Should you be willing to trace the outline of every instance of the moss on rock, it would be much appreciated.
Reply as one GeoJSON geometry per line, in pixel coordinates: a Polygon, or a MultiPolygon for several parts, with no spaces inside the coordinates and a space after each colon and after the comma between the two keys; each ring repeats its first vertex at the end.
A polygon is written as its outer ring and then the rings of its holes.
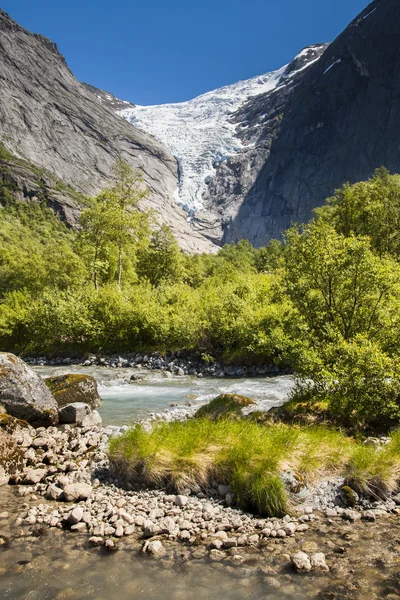
{"type": "Polygon", "coordinates": [[[242,409],[246,407],[255,404],[253,400],[245,396],[234,394],[221,394],[202,407],[197,411],[195,416],[198,418],[209,418],[212,420],[217,420],[221,418],[241,418],[243,415],[242,409]]]}
{"type": "Polygon", "coordinates": [[[80,402],[88,404],[93,409],[99,407],[101,402],[101,398],[98,393],[97,384],[96,380],[91,376],[83,374],[68,374],[60,376],[50,377],[44,380],[48,388],[56,399],[59,409],[69,404],[80,402]]]}

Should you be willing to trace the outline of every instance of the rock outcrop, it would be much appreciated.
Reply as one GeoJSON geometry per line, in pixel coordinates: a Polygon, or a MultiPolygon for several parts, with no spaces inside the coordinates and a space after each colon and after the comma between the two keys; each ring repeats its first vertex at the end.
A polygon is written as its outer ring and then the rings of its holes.
{"type": "Polygon", "coordinates": [[[25,421],[36,427],[43,426],[50,426],[58,423],[58,407],[54,398],[41,378],[19,358],[10,353],[0,353],[0,402],[4,407],[9,415],[25,421]]]}
{"type": "Polygon", "coordinates": [[[20,26],[0,9],[0,77],[2,82],[0,92],[0,179],[17,200],[44,201],[59,212],[73,226],[82,205],[82,195],[93,195],[111,183],[113,166],[119,157],[143,172],[144,179],[152,194],[142,207],[155,209],[159,215],[160,221],[171,226],[182,248],[188,252],[212,250],[212,245],[200,234],[195,232],[187,221],[187,214],[173,201],[173,193],[177,186],[177,162],[162,145],[149,135],[140,131],[116,115],[86,87],[76,80],[54,43],[40,35],[32,34],[20,26]]]}

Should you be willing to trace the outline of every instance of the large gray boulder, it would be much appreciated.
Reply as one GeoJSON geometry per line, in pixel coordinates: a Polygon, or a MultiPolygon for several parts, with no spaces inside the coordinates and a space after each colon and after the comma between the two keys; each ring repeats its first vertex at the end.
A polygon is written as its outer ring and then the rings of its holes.
{"type": "Polygon", "coordinates": [[[8,483],[11,477],[23,469],[24,463],[24,457],[23,453],[16,443],[12,436],[7,433],[0,428],[0,486],[8,483]]]}
{"type": "Polygon", "coordinates": [[[28,422],[35,427],[56,425],[58,422],[58,408],[57,403],[45,384],[41,378],[19,358],[10,353],[0,353],[0,402],[4,407],[8,414],[28,422]]]}

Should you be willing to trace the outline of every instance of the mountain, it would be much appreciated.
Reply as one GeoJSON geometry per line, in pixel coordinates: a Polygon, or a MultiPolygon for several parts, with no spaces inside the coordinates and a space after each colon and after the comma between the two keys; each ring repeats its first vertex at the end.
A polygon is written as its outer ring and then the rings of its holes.
{"type": "MultiPolygon", "coordinates": [[[[255,245],[262,245],[272,238],[277,237],[294,222],[305,222],[310,218],[313,209],[319,205],[346,181],[351,183],[369,178],[377,168],[383,165],[393,172],[400,172],[400,28],[398,0],[375,0],[365,9],[304,73],[301,79],[282,104],[279,128],[275,130],[270,149],[250,188],[241,194],[234,213],[225,221],[222,239],[227,242],[249,237],[255,245]]],[[[222,212],[228,208],[232,195],[224,192],[228,172],[234,182],[240,181],[240,175],[247,164],[246,157],[240,157],[237,165],[229,164],[220,169],[209,186],[209,200],[215,203],[217,197],[222,212]]],[[[276,101],[277,90],[270,94],[250,100],[236,115],[238,121],[248,119],[250,131],[259,116],[276,101]]],[[[260,127],[260,139],[269,134],[269,124],[260,127]]]]}
{"type": "Polygon", "coordinates": [[[214,250],[213,245],[187,223],[187,214],[174,202],[173,197],[177,185],[178,169],[176,160],[162,144],[144,132],[140,131],[118,116],[109,108],[103,98],[98,98],[85,86],[76,80],[54,43],[42,36],[30,33],[15,22],[5,12],[0,11],[0,160],[1,194],[6,188],[18,198],[25,201],[43,200],[60,213],[65,220],[74,225],[82,205],[82,196],[95,194],[111,182],[113,165],[119,156],[143,171],[144,178],[152,193],[146,205],[157,210],[161,221],[171,226],[182,248],[189,252],[214,250]]]}
{"type": "Polygon", "coordinates": [[[258,247],[281,235],[294,222],[305,222],[311,217],[312,211],[346,181],[355,182],[370,177],[376,168],[383,165],[395,172],[400,171],[400,111],[399,107],[400,65],[400,24],[397,0],[375,0],[357,17],[333,43],[311,46],[301,51],[290,64],[277,71],[213,91],[186,102],[156,106],[123,106],[116,109],[119,114],[142,130],[151,134],[163,143],[177,159],[179,166],[179,185],[174,197],[192,216],[192,226],[218,244],[246,238],[258,247]]]}

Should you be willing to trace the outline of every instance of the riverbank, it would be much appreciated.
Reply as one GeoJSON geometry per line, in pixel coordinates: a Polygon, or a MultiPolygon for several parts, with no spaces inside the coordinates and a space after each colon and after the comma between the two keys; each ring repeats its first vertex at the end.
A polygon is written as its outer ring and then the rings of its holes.
{"type": "Polygon", "coordinates": [[[237,378],[244,377],[258,377],[291,374],[291,369],[280,369],[274,365],[251,364],[247,365],[232,365],[224,364],[218,361],[205,361],[198,353],[178,352],[171,351],[164,354],[158,352],[152,353],[139,353],[111,355],[88,355],[80,357],[24,357],[24,361],[30,365],[57,367],[58,366],[71,366],[121,368],[127,368],[151,371],[161,371],[166,377],[175,376],[214,377],[222,378],[227,377],[237,378]]]}
{"type": "MultiPolygon", "coordinates": [[[[106,598],[111,591],[107,581],[112,568],[116,568],[113,597],[125,598],[138,589],[128,575],[128,567],[138,569],[137,576],[143,585],[143,569],[147,569],[148,598],[161,598],[161,591],[151,588],[149,581],[153,577],[161,586],[168,581],[175,581],[167,598],[185,598],[192,587],[203,581],[208,594],[200,590],[196,598],[214,598],[211,581],[230,598],[255,598],[266,592],[272,598],[358,598],[368,590],[368,598],[396,598],[400,590],[395,577],[400,531],[398,516],[400,512],[395,500],[370,502],[363,498],[354,508],[337,505],[341,482],[322,483],[296,510],[296,514],[279,519],[265,519],[227,505],[226,498],[230,491],[215,483],[215,488],[188,495],[168,494],[161,490],[127,489],[110,470],[107,452],[108,440],[127,428],[76,428],[62,426],[58,428],[28,428],[18,439],[28,461],[25,473],[15,478],[15,485],[1,488],[0,493],[10,499],[0,515],[0,551],[5,559],[0,570],[0,589],[4,578],[27,576],[34,569],[46,572],[44,544],[48,543],[53,567],[57,562],[63,584],[52,597],[60,599],[86,597],[81,587],[71,582],[72,563],[81,562],[80,578],[90,567],[102,583],[95,598],[106,598]],[[173,578],[184,574],[184,580],[173,578]]],[[[4,598],[20,598],[17,583],[13,593],[4,598]]],[[[91,577],[87,598],[97,584],[91,577]]],[[[57,586],[53,579],[49,587],[54,590],[57,586]]]]}

